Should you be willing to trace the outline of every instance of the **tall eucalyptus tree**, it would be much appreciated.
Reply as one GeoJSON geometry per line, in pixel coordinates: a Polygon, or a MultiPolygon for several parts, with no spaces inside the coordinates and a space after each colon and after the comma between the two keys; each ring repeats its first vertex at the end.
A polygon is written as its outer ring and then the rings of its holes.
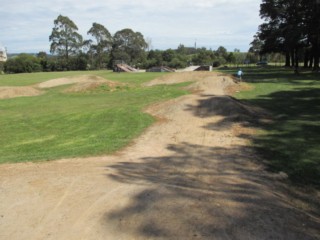
{"type": "Polygon", "coordinates": [[[110,50],[111,50],[112,44],[112,37],[109,31],[102,25],[98,23],[93,23],[92,27],[90,29],[87,33],[93,37],[95,41],[91,40],[90,41],[90,50],[89,48],[90,53],[94,55],[96,58],[96,66],[99,70],[103,65],[104,59],[106,63],[107,61],[107,55],[110,50]]]}
{"type": "Polygon", "coordinates": [[[54,21],[54,26],[51,34],[49,37],[49,41],[51,42],[50,51],[52,54],[56,53],[61,57],[68,62],[69,56],[77,54],[80,50],[82,46],[83,40],[82,36],[77,32],[78,28],[74,22],[66,16],[59,15],[54,21]]]}

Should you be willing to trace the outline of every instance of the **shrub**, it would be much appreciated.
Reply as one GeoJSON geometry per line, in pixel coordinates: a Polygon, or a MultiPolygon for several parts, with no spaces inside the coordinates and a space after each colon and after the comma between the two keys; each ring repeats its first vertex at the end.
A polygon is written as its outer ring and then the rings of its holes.
{"type": "Polygon", "coordinates": [[[17,56],[17,57],[9,59],[8,60],[4,65],[4,71],[7,73],[25,73],[38,72],[42,71],[42,67],[40,63],[40,60],[34,56],[27,54],[21,54],[17,56]]]}

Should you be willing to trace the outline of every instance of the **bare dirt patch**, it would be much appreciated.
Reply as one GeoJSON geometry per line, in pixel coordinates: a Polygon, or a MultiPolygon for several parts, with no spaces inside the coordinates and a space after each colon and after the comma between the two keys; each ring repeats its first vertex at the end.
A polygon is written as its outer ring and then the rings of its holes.
{"type": "Polygon", "coordinates": [[[42,94],[45,92],[31,86],[27,86],[25,87],[0,87],[0,99],[5,99],[19,97],[33,96],[37,96],[42,94]]]}
{"type": "Polygon", "coordinates": [[[107,80],[101,77],[92,75],[82,75],[84,76],[79,76],[67,78],[62,78],[54,79],[38,84],[37,87],[42,88],[50,88],[65,85],[73,84],[72,86],[65,90],[65,92],[84,92],[91,91],[103,85],[108,87],[110,91],[112,91],[116,89],[116,88],[120,86],[124,86],[126,84],[118,83],[113,81],[107,80]]]}
{"type": "Polygon", "coordinates": [[[37,87],[42,88],[50,88],[59,86],[64,85],[79,83],[99,82],[102,82],[107,81],[104,78],[92,75],[82,75],[84,76],[79,76],[63,78],[52,79],[41,83],[37,84],[37,87]]]}
{"type": "Polygon", "coordinates": [[[231,85],[226,88],[225,91],[227,94],[232,95],[238,92],[243,91],[248,91],[253,90],[253,87],[248,84],[249,83],[243,82],[238,82],[237,80],[236,84],[231,85]]]}
{"type": "Polygon", "coordinates": [[[85,92],[92,91],[102,86],[106,86],[109,91],[113,91],[117,89],[117,87],[122,87],[126,84],[119,83],[112,81],[104,79],[104,78],[92,75],[85,75],[83,76],[79,76],[64,78],[52,79],[35,85],[22,87],[0,87],[0,99],[11,98],[26,96],[37,96],[45,93],[45,89],[66,85],[73,85],[63,91],[68,92],[85,92]]]}
{"type": "Polygon", "coordinates": [[[218,73],[210,72],[179,72],[175,73],[172,73],[162,76],[144,84],[146,86],[150,86],[164,84],[173,84],[185,82],[191,82],[203,79],[204,78],[210,77],[213,78],[217,77],[219,75],[218,73]]]}
{"type": "MultiPolygon", "coordinates": [[[[43,163],[0,164],[0,239],[20,239],[136,239],[244,239],[320,239],[320,218],[297,208],[282,190],[273,176],[264,170],[264,166],[254,163],[259,159],[242,134],[249,135],[252,129],[240,116],[255,113],[225,94],[225,88],[236,83],[231,79],[201,75],[190,88],[202,91],[148,107],[147,112],[166,121],[159,121],[151,127],[131,145],[116,155],[81,159],[68,159],[43,163]]],[[[180,76],[172,75],[172,79],[156,80],[160,82],[175,82],[180,76]]],[[[199,77],[192,73],[192,77],[182,76],[186,81],[199,77]]]]}

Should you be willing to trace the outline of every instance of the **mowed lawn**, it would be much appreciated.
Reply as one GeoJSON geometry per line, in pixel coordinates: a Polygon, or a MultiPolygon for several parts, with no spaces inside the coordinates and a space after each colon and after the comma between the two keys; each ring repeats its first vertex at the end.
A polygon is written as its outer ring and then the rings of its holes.
{"type": "MultiPolygon", "coordinates": [[[[261,124],[258,126],[261,130],[252,140],[253,146],[267,162],[270,169],[276,172],[282,171],[287,173],[291,179],[296,183],[302,183],[314,184],[320,187],[320,74],[309,71],[301,71],[300,75],[294,75],[293,70],[279,67],[268,67],[264,68],[251,67],[243,68],[245,81],[252,85],[253,90],[238,93],[236,97],[249,104],[260,106],[268,111],[271,115],[271,122],[267,124],[261,124]]],[[[237,69],[231,69],[227,72],[234,74],[237,69]]]]}
{"type": "Polygon", "coordinates": [[[188,93],[180,88],[186,84],[167,86],[141,87],[141,83],[148,81],[162,75],[164,73],[138,73],[134,74],[118,73],[113,73],[109,71],[94,71],[90,72],[42,73],[8,75],[0,75],[0,86],[24,86],[42,82],[46,80],[68,76],[85,75],[97,75],[112,80],[129,84],[114,91],[107,88],[99,88],[90,92],[82,93],[66,93],[62,91],[69,86],[61,86],[46,90],[45,94],[33,97],[23,97],[8,99],[0,99],[0,163],[11,162],[40,161],[74,157],[96,156],[114,152],[125,146],[141,133],[144,129],[152,124],[154,120],[150,115],[143,113],[143,108],[155,102],[162,101],[188,93]]]}

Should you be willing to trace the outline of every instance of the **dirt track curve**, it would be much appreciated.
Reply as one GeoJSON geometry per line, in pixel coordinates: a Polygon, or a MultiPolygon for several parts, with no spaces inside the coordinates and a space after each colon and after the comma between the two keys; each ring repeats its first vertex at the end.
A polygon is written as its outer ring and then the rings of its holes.
{"type": "MultiPolygon", "coordinates": [[[[108,239],[112,240],[169,239],[241,239],[245,240],[254,239],[320,239],[320,220],[290,206],[284,196],[279,193],[270,175],[252,161],[256,158],[243,136],[251,133],[252,129],[241,126],[256,111],[247,107],[232,98],[225,95],[225,89],[234,83],[231,78],[214,74],[202,74],[193,84],[194,93],[150,107],[146,111],[160,119],[131,145],[121,152],[113,156],[79,159],[70,159],[41,163],[6,164],[0,165],[0,239],[20,240],[24,239],[41,240],[45,239],[86,240],[108,239]]],[[[148,84],[151,85],[166,82],[161,79],[148,84]]],[[[173,83],[176,75],[170,75],[173,83]]]]}

